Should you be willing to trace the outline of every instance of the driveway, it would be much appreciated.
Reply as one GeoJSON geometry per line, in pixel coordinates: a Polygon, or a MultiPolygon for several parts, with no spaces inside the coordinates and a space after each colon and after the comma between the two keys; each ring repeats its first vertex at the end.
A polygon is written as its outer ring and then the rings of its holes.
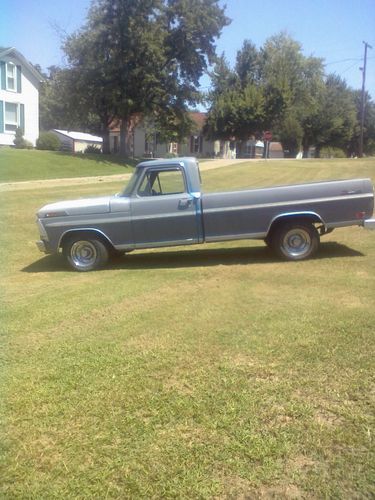
{"type": "MultiPolygon", "coordinates": [[[[100,182],[106,182],[127,181],[132,174],[118,174],[114,175],[106,175],[100,176],[80,177],[55,179],[35,180],[14,182],[0,183],[0,191],[8,191],[23,190],[37,188],[41,188],[66,186],[82,184],[94,184],[100,182]]],[[[248,159],[217,159],[213,160],[206,160],[200,164],[200,170],[203,171],[234,165],[251,161],[248,159]]],[[[263,161],[261,160],[251,160],[252,162],[257,161],[263,161]]]]}

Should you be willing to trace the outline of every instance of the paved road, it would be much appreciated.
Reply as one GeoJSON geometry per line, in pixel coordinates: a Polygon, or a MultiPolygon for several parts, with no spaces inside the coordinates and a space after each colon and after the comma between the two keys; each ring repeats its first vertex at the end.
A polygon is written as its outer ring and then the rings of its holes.
{"type": "MultiPolygon", "coordinates": [[[[66,186],[82,184],[94,184],[100,182],[107,182],[126,181],[130,178],[131,174],[117,174],[115,175],[109,175],[85,177],[68,178],[25,181],[0,183],[0,191],[10,191],[54,187],[66,186]]],[[[201,171],[204,171],[238,164],[250,161],[247,159],[218,159],[214,160],[207,160],[200,164],[201,171]]],[[[251,160],[255,162],[259,160],[251,160]]]]}

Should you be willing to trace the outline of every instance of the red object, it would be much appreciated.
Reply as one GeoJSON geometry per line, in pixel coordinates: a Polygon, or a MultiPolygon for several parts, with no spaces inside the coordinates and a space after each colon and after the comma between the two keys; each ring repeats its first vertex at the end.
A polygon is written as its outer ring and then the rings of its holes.
{"type": "Polygon", "coordinates": [[[270,131],[265,131],[263,134],[263,139],[267,141],[271,141],[272,139],[272,132],[270,131]]]}

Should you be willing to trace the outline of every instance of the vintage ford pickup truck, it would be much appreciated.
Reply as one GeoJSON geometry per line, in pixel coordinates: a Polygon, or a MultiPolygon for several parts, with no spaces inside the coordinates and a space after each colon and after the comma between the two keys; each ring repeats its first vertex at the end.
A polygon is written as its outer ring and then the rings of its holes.
{"type": "Polygon", "coordinates": [[[139,164],[124,191],[112,196],[58,202],[44,206],[37,212],[37,223],[40,234],[39,249],[46,253],[57,253],[60,249],[71,268],[78,271],[88,271],[104,266],[110,255],[128,252],[137,249],[193,244],[241,239],[262,239],[282,258],[288,260],[301,260],[312,256],[318,249],[320,236],[330,232],[335,228],[354,225],[375,228],[375,219],[370,219],[374,206],[374,191],[370,179],[343,180],[217,193],[202,193],[199,166],[195,158],[176,158],[178,159],[145,161],[139,164]]]}

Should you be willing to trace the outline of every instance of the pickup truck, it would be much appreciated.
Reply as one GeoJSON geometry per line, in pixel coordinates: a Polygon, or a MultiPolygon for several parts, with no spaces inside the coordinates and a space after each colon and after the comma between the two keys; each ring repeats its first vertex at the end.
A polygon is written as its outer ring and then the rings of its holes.
{"type": "Polygon", "coordinates": [[[194,158],[177,158],[169,160],[149,160],[138,164],[132,177],[123,192],[110,196],[59,202],[46,205],[37,212],[37,220],[40,236],[37,246],[44,253],[58,253],[62,248],[62,254],[71,268],[77,271],[90,271],[104,266],[111,255],[124,253],[137,249],[151,248],[245,239],[262,239],[282,259],[296,261],[312,257],[318,249],[320,237],[336,228],[355,225],[374,229],[375,219],[371,219],[374,206],[374,190],[370,179],[341,180],[217,193],[202,193],[198,161],[194,158]]]}

